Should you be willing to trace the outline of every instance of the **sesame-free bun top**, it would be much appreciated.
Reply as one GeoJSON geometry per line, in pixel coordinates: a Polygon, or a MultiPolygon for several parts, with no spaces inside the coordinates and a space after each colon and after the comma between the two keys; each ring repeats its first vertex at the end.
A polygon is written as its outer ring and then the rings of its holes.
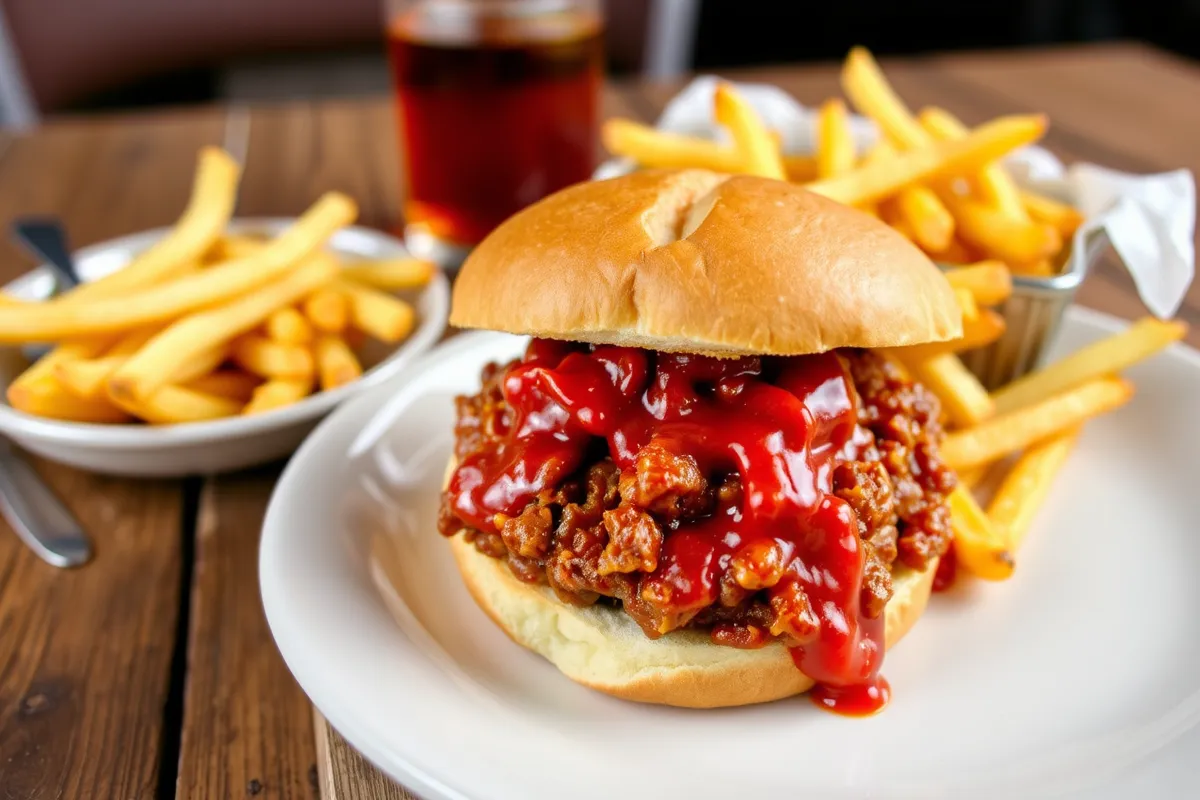
{"type": "Polygon", "coordinates": [[[652,170],[571,186],[517,213],[492,232],[470,255],[456,280],[449,322],[458,327],[491,329],[550,338],[719,355],[762,354],[799,355],[846,347],[891,347],[952,339],[961,335],[961,312],[950,286],[930,260],[904,237],[873,217],[786,182],[747,176],[731,176],[700,170],[652,170]]]}

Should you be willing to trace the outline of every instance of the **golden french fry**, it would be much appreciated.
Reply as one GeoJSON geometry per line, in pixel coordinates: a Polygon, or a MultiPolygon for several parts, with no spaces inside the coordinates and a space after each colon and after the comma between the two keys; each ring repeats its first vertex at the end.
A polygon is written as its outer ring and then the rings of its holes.
{"type": "Polygon", "coordinates": [[[936,194],[926,186],[918,184],[902,188],[896,196],[897,206],[901,219],[905,220],[915,236],[915,241],[925,250],[935,252],[944,250],[949,246],[954,234],[954,219],[936,194]]]}
{"type": "Polygon", "coordinates": [[[968,489],[960,483],[947,498],[951,516],[951,524],[954,535],[955,554],[959,564],[973,574],[987,580],[1004,580],[1010,577],[1014,569],[1014,560],[1003,534],[999,532],[980,508],[968,489]]]}
{"type": "Polygon", "coordinates": [[[989,309],[980,309],[978,317],[963,320],[963,336],[953,340],[914,345],[903,348],[903,360],[927,360],[948,353],[960,353],[988,345],[1003,335],[1006,325],[1003,316],[989,309]]]}
{"type": "Polygon", "coordinates": [[[304,346],[284,344],[264,337],[249,334],[241,337],[234,341],[231,350],[231,360],[244,370],[266,378],[305,379],[311,381],[315,368],[312,353],[304,346]]]}
{"type": "Polygon", "coordinates": [[[137,328],[127,332],[114,342],[111,347],[104,352],[104,356],[114,356],[129,355],[138,351],[160,330],[154,327],[146,327],[144,328],[137,328]]]}
{"type": "Polygon", "coordinates": [[[341,337],[334,335],[322,335],[316,341],[314,349],[320,388],[324,390],[332,389],[353,381],[362,375],[363,369],[357,357],[341,337]]]}
{"type": "MultiPolygon", "coordinates": [[[[971,182],[978,199],[995,208],[1010,219],[1019,222],[1029,222],[1030,218],[1023,205],[1016,185],[1000,163],[994,162],[981,168],[977,174],[971,177],[971,182]]],[[[945,109],[935,108],[923,109],[919,116],[920,123],[935,139],[944,140],[958,139],[967,135],[969,129],[945,109]]]]}
{"type": "Polygon", "coordinates": [[[13,384],[9,387],[8,398],[10,405],[19,411],[41,417],[66,421],[90,423],[113,423],[128,422],[129,415],[104,398],[86,399],[76,396],[64,388],[52,374],[44,374],[22,385],[13,384]]]}
{"type": "Polygon", "coordinates": [[[295,263],[314,251],[336,230],[352,221],[356,212],[354,204],[347,196],[329,192],[281,235],[256,254],[244,260],[231,261],[166,283],[137,291],[126,296],[100,299],[88,302],[46,303],[44,308],[22,309],[0,308],[0,342],[11,343],[54,340],[93,333],[115,332],[174,318],[201,308],[235,300],[242,295],[279,279],[294,269],[295,263]]]}
{"type": "Polygon", "coordinates": [[[1064,241],[1069,241],[1084,220],[1082,213],[1067,204],[1027,191],[1021,191],[1019,195],[1022,205],[1033,220],[1053,226],[1058,230],[1064,241]]]}
{"type": "Polygon", "coordinates": [[[1133,385],[1119,378],[1100,378],[1023,407],[1000,414],[972,428],[949,433],[940,450],[945,462],[956,470],[990,462],[1081,424],[1085,420],[1123,405],[1133,396],[1133,385]]]}
{"type": "Polygon", "coordinates": [[[1011,265],[1037,261],[1055,254],[1062,248],[1062,240],[1056,229],[1043,223],[1015,221],[998,210],[979,201],[950,192],[944,192],[940,195],[955,218],[958,233],[966,242],[1011,265]]]}
{"type": "Polygon", "coordinates": [[[318,253],[280,279],[221,307],[195,313],[176,321],[159,334],[112,375],[109,380],[109,394],[137,400],[146,398],[157,388],[171,382],[180,366],[191,358],[251,330],[260,324],[276,309],[290,305],[332,280],[339,269],[335,261],[318,253]]]}
{"type": "Polygon", "coordinates": [[[657,168],[702,168],[725,173],[735,173],[742,170],[743,156],[736,148],[715,141],[663,131],[628,119],[614,118],[604,122],[601,129],[601,137],[604,145],[609,152],[632,159],[642,166],[657,168]]]}
{"type": "Polygon", "coordinates": [[[957,473],[957,477],[960,484],[972,489],[979,485],[987,475],[991,465],[981,465],[963,470],[957,473]]]}
{"type": "Polygon", "coordinates": [[[903,348],[891,351],[901,360],[912,376],[938,397],[948,417],[953,424],[960,427],[975,426],[992,416],[994,409],[993,401],[978,380],[953,353],[946,353],[927,360],[914,359],[903,348]]]}
{"type": "Polygon", "coordinates": [[[95,338],[67,342],[59,345],[31,365],[14,379],[6,391],[6,396],[10,404],[16,407],[23,402],[28,408],[34,401],[30,399],[29,394],[47,391],[47,387],[55,393],[67,393],[58,382],[54,375],[57,365],[74,360],[94,358],[107,350],[112,344],[112,340],[105,338],[95,338]]]}
{"type": "MultiPolygon", "coordinates": [[[[130,359],[131,355],[110,355],[97,359],[73,361],[57,365],[55,375],[62,385],[78,397],[89,399],[106,397],[107,379],[130,359]]],[[[228,348],[223,345],[210,349],[185,362],[178,365],[174,378],[175,382],[184,383],[196,377],[212,372],[228,356],[228,348]]]]}
{"type": "Polygon", "coordinates": [[[312,386],[311,381],[300,380],[276,379],[262,384],[254,390],[252,398],[241,411],[245,415],[263,413],[290,405],[308,396],[312,386]]]}
{"type": "Polygon", "coordinates": [[[818,111],[817,178],[828,178],[850,170],[855,164],[855,149],[849,125],[847,111],[843,102],[835,98],[824,102],[818,111]]]}
{"type": "Polygon", "coordinates": [[[894,230],[907,239],[915,244],[917,243],[916,234],[906,219],[896,219],[895,221],[888,223],[894,230]]]}
{"type": "Polygon", "coordinates": [[[410,333],[415,323],[415,314],[413,308],[403,300],[364,286],[356,285],[349,281],[339,280],[334,285],[347,299],[351,324],[371,336],[381,341],[390,343],[400,341],[410,333]]]}
{"type": "Polygon", "coordinates": [[[289,306],[275,310],[267,319],[265,326],[265,332],[270,339],[283,344],[303,346],[313,342],[314,333],[311,323],[294,307],[289,306]]]}
{"type": "Polygon", "coordinates": [[[227,234],[218,239],[210,248],[205,256],[210,263],[218,263],[224,261],[246,258],[260,251],[269,241],[266,237],[244,234],[227,234]]]}
{"type": "Polygon", "coordinates": [[[1018,263],[1012,265],[1013,273],[1027,277],[1050,277],[1059,272],[1049,258],[1042,258],[1030,263],[1018,263]]]}
{"type": "Polygon", "coordinates": [[[918,148],[929,144],[930,137],[893,90],[870,52],[862,47],[853,47],[847,57],[842,68],[841,81],[843,91],[857,110],[874,121],[891,141],[903,149],[918,148]]]}
{"type": "Polygon", "coordinates": [[[964,323],[979,319],[980,314],[980,310],[974,295],[967,289],[959,287],[954,287],[953,290],[961,310],[964,323]]]}
{"type": "Polygon", "coordinates": [[[263,382],[260,377],[240,370],[230,369],[222,369],[180,384],[185,387],[206,394],[226,398],[244,404],[250,400],[254,389],[263,382]]]}
{"type": "Polygon", "coordinates": [[[1011,273],[1004,263],[996,260],[988,260],[947,270],[943,273],[953,287],[965,289],[972,294],[979,305],[988,306],[998,305],[1008,298],[1012,291],[1011,273]]]}
{"type": "Polygon", "coordinates": [[[997,391],[993,397],[998,412],[1005,413],[1044,401],[1062,392],[1121,371],[1136,363],[1153,355],[1184,336],[1188,329],[1185,323],[1178,321],[1164,321],[1148,317],[1140,320],[1125,330],[1084,347],[1065,357],[1037,371],[1020,378],[997,391]]]}
{"type": "Polygon", "coordinates": [[[176,277],[197,263],[220,235],[231,218],[236,200],[240,166],[227,152],[215,147],[204,147],[200,152],[190,200],[183,214],[167,235],[123,268],[101,279],[84,284],[64,295],[54,303],[72,303],[103,298],[121,298],[132,292],[176,277]]]}
{"type": "Polygon", "coordinates": [[[778,145],[755,111],[733,87],[726,83],[718,83],[714,97],[714,111],[717,122],[727,128],[732,135],[737,149],[742,154],[742,163],[739,171],[785,181],[786,174],[778,145]]]}
{"type": "Polygon", "coordinates": [[[864,165],[841,175],[807,184],[805,188],[849,205],[871,202],[890,196],[908,184],[967,174],[1015,149],[1038,139],[1045,130],[1046,123],[1044,115],[1019,115],[998,118],[974,129],[963,139],[929,144],[903,152],[892,159],[864,165]]]}
{"type": "Polygon", "coordinates": [[[315,292],[305,299],[302,304],[303,313],[315,329],[325,333],[338,334],[344,331],[349,321],[349,310],[347,298],[344,293],[332,288],[324,288],[315,292]]]}
{"type": "Polygon", "coordinates": [[[1034,515],[1043,504],[1055,477],[1078,439],[1079,427],[1031,446],[1018,460],[1005,477],[988,506],[987,514],[993,524],[1005,537],[1011,552],[1016,552],[1024,540],[1034,515]]]}
{"type": "Polygon", "coordinates": [[[393,292],[419,288],[426,285],[437,270],[436,265],[431,262],[410,257],[384,260],[352,262],[344,265],[342,271],[342,277],[380,290],[393,292]]]}
{"type": "Polygon", "coordinates": [[[112,398],[114,402],[135,416],[151,424],[174,424],[205,421],[238,415],[244,406],[241,402],[181,386],[167,385],[157,389],[145,399],[137,400],[112,398]]]}
{"type": "Polygon", "coordinates": [[[807,182],[816,179],[817,175],[816,157],[800,154],[783,154],[782,158],[788,181],[807,182]]]}
{"type": "Polygon", "coordinates": [[[967,245],[956,237],[951,240],[946,248],[930,254],[937,261],[949,265],[966,265],[978,260],[976,253],[967,245]]]}

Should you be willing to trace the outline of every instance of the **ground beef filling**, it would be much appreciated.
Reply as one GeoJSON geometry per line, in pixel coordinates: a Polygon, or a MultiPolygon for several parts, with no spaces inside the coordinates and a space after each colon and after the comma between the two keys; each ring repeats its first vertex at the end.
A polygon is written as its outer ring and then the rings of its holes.
{"type": "MultiPolygon", "coordinates": [[[[717,643],[741,647],[758,647],[775,637],[787,640],[795,609],[767,601],[762,588],[774,585],[784,567],[772,548],[733,559],[722,573],[717,601],[704,608],[681,613],[639,591],[640,577],[655,570],[663,538],[690,522],[707,518],[719,505],[740,499],[742,489],[737,474],[705,476],[692,458],[651,445],[639,451],[634,469],[623,473],[600,451],[590,465],[554,487],[543,491],[517,515],[499,521],[497,534],[465,527],[465,536],[483,554],[505,560],[512,573],[525,582],[549,585],[563,602],[579,605],[618,603],[652,638],[677,628],[708,629],[717,643]]],[[[886,360],[866,350],[840,351],[858,394],[857,459],[833,462],[832,491],[854,509],[865,554],[861,600],[864,616],[878,618],[892,594],[892,568],[897,564],[920,570],[946,550],[952,537],[946,498],[956,479],[938,458],[937,447],[943,435],[936,398],[886,360]]],[[[479,394],[457,398],[456,455],[459,459],[498,445],[498,432],[508,430],[510,413],[500,389],[505,367],[488,365],[479,394]]],[[[438,528],[448,537],[464,529],[447,494],[443,499],[438,528]]]]}

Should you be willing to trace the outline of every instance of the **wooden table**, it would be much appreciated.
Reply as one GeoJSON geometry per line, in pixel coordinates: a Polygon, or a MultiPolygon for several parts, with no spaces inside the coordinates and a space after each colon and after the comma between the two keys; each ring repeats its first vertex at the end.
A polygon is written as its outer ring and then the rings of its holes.
{"type": "MultiPolygon", "coordinates": [[[[313,713],[270,639],[259,601],[255,562],[261,521],[279,466],[214,478],[177,481],[138,481],[104,478],[41,462],[38,467],[94,536],[97,558],[84,569],[64,573],[40,562],[7,530],[0,530],[0,796],[6,798],[291,797],[364,797],[343,776],[354,773],[385,783],[333,734],[319,737],[341,771],[319,771],[313,713]]],[[[1053,124],[1045,143],[1067,161],[1083,159],[1141,173],[1187,166],[1199,175],[1200,68],[1138,45],[1066,50],[945,56],[890,62],[884,66],[903,96],[913,105],[942,104],[972,123],[1006,112],[1048,110],[1053,124]]],[[[171,222],[186,202],[197,148],[221,141],[229,109],[204,108],[54,121],[32,135],[0,136],[0,221],[19,214],[48,213],[63,216],[78,246],[171,222]]],[[[389,100],[377,98],[350,102],[296,103],[251,109],[251,136],[239,211],[242,215],[296,215],[325,189],[342,189],[359,199],[365,224],[388,227],[399,217],[397,158],[389,100]]],[[[736,77],[774,82],[809,104],[835,93],[837,67],[759,69],[736,77]]],[[[1109,264],[1087,279],[1081,302],[1128,318],[1143,313],[1126,277],[1109,264]]],[[[621,85],[606,87],[605,113],[652,119],[678,86],[621,85]]],[[[1191,343],[1200,346],[1200,289],[1197,285],[1180,315],[1192,323],[1191,343]]],[[[0,278],[11,279],[31,264],[4,243],[0,278]]]]}

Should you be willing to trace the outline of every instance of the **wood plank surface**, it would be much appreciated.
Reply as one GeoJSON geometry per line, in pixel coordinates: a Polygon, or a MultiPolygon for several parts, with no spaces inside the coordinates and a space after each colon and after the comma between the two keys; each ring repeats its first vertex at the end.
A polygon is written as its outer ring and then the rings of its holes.
{"type": "Polygon", "coordinates": [[[384,775],[346,742],[324,719],[314,708],[313,722],[317,740],[319,785],[322,800],[417,800],[417,796],[384,775]]]}
{"type": "MultiPolygon", "coordinates": [[[[74,572],[54,569],[36,559],[0,521],[0,794],[6,798],[122,798],[155,796],[163,776],[174,774],[172,671],[181,595],[183,504],[180,482],[109,479],[39,462],[38,469],[77,516],[94,541],[95,560],[74,572]]],[[[33,135],[17,138],[0,153],[0,221],[31,213],[58,214],[64,219],[74,242],[80,245],[170,222],[182,208],[190,188],[196,148],[221,139],[220,112],[203,112],[51,125],[33,135]]],[[[0,242],[0,279],[9,280],[33,263],[5,241],[0,242]]]]}
{"type": "Polygon", "coordinates": [[[256,797],[305,799],[318,797],[310,706],[275,648],[261,607],[257,576],[257,553],[263,515],[279,469],[268,467],[207,481],[199,502],[188,638],[189,666],[186,685],[177,795],[182,798],[256,797]]]}

